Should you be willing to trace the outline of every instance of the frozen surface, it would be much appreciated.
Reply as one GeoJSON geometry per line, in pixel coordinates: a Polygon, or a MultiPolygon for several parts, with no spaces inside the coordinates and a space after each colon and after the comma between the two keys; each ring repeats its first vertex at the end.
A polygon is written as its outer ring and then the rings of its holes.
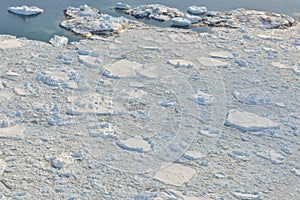
{"type": "MultiPolygon", "coordinates": [[[[0,197],[10,199],[195,199],[300,199],[299,183],[299,138],[300,123],[299,98],[300,94],[299,77],[299,26],[283,29],[268,29],[241,24],[239,29],[213,28],[212,32],[199,34],[188,30],[140,26],[111,37],[102,38],[98,36],[70,43],[59,48],[47,43],[4,35],[0,36],[0,179],[0,197]]],[[[83,7],[84,12],[78,10],[73,14],[90,17],[92,8],[83,7]]]]}

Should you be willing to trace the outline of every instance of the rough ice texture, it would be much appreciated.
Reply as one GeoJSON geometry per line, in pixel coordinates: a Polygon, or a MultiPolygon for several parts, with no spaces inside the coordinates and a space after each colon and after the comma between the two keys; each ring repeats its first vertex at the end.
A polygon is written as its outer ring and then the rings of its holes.
{"type": "Polygon", "coordinates": [[[129,26],[130,21],[123,17],[113,17],[107,14],[102,14],[99,10],[90,7],[86,5],[84,5],[77,7],[68,7],[64,14],[68,19],[60,23],[60,26],[77,34],[86,37],[90,37],[93,35],[109,35],[122,32],[126,26],[129,26]]]}
{"type": "Polygon", "coordinates": [[[259,116],[253,113],[248,112],[244,112],[237,110],[230,110],[228,113],[227,121],[226,124],[230,126],[232,126],[243,131],[259,131],[265,129],[278,127],[278,124],[269,119],[262,117],[259,116]]]}
{"type": "Polygon", "coordinates": [[[41,13],[45,11],[44,10],[35,6],[30,7],[25,5],[22,6],[10,7],[9,6],[8,11],[16,14],[28,16],[29,15],[36,15],[41,13]]]}
{"type": "Polygon", "coordinates": [[[175,8],[171,8],[163,5],[157,4],[150,4],[148,5],[142,5],[132,9],[127,10],[125,13],[133,16],[137,18],[147,18],[156,20],[161,21],[166,21],[171,19],[172,18],[177,17],[181,17],[185,15],[182,12],[175,8]]]}

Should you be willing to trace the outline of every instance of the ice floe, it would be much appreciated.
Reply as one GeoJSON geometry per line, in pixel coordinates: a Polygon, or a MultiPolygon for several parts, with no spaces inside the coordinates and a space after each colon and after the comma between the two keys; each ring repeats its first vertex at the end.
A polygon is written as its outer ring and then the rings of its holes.
{"type": "Polygon", "coordinates": [[[130,61],[125,59],[122,59],[118,61],[111,64],[112,65],[107,66],[106,70],[104,73],[105,76],[110,77],[118,78],[123,77],[130,77],[135,76],[137,71],[141,69],[143,65],[139,63],[130,61]]]}
{"type": "Polygon", "coordinates": [[[198,60],[202,65],[209,67],[220,67],[227,66],[228,64],[228,63],[214,58],[204,57],[199,57],[198,60]]]}
{"type": "Polygon", "coordinates": [[[200,159],[205,157],[205,154],[202,153],[197,151],[188,151],[184,153],[184,157],[189,160],[195,160],[200,159]]]}
{"type": "Polygon", "coordinates": [[[138,136],[136,137],[130,138],[126,140],[122,140],[117,142],[117,143],[120,147],[130,151],[134,151],[142,153],[147,152],[151,150],[151,145],[145,140],[142,137],[138,136]]]}
{"type": "Polygon", "coordinates": [[[68,38],[67,38],[63,36],[54,35],[54,37],[49,40],[49,44],[50,42],[53,46],[58,47],[63,47],[67,45],[68,43],[68,38]]]}
{"type": "Polygon", "coordinates": [[[78,7],[68,7],[65,13],[67,19],[59,24],[60,26],[77,34],[86,37],[90,37],[94,35],[109,35],[122,32],[126,26],[128,27],[131,21],[123,17],[114,17],[107,14],[102,14],[99,10],[90,7],[86,5],[83,5],[78,7]]]}
{"type": "Polygon", "coordinates": [[[120,2],[119,2],[115,4],[115,8],[118,9],[123,10],[127,10],[131,8],[131,6],[127,4],[120,2]]]}
{"type": "Polygon", "coordinates": [[[213,58],[225,58],[223,59],[230,58],[234,58],[233,54],[229,52],[225,51],[213,51],[215,52],[210,52],[210,56],[213,58]]]}
{"type": "Polygon", "coordinates": [[[186,14],[185,13],[184,18],[191,22],[191,24],[195,24],[201,21],[203,19],[199,16],[192,15],[188,14],[186,14]]]}
{"type": "Polygon", "coordinates": [[[24,137],[24,131],[27,129],[22,125],[16,124],[18,125],[4,127],[0,128],[0,138],[13,138],[20,139],[24,137]]]}
{"type": "Polygon", "coordinates": [[[161,169],[155,174],[154,179],[156,179],[167,184],[176,186],[180,186],[191,179],[196,172],[193,168],[185,166],[178,164],[170,164],[170,165],[166,167],[161,169]]]}
{"type": "Polygon", "coordinates": [[[174,17],[176,18],[172,18],[171,21],[172,22],[172,26],[177,27],[187,27],[191,25],[191,21],[190,21],[187,19],[180,17],[174,17]]]}
{"type": "Polygon", "coordinates": [[[161,21],[166,21],[171,19],[172,18],[176,17],[180,17],[184,16],[184,14],[176,8],[171,8],[163,5],[157,4],[150,4],[148,5],[142,5],[132,9],[127,10],[125,13],[133,16],[137,18],[147,18],[156,20],[161,21]]]}
{"type": "Polygon", "coordinates": [[[36,15],[44,12],[44,10],[35,6],[31,6],[31,7],[24,5],[22,6],[10,7],[9,6],[8,11],[16,14],[28,16],[29,15],[36,15]]]}
{"type": "Polygon", "coordinates": [[[23,44],[20,40],[12,37],[10,38],[4,39],[6,38],[0,39],[0,49],[4,49],[15,48],[21,47],[23,44]]]}
{"type": "Polygon", "coordinates": [[[253,192],[243,191],[235,190],[237,191],[232,192],[232,195],[238,199],[243,200],[260,200],[261,198],[257,192],[253,192]]]}
{"type": "Polygon", "coordinates": [[[259,116],[253,113],[240,111],[238,110],[233,109],[228,112],[228,116],[227,118],[226,125],[235,127],[236,128],[242,131],[259,131],[265,129],[278,127],[278,123],[276,123],[271,120],[270,119],[259,116]]]}
{"type": "Polygon", "coordinates": [[[193,6],[188,7],[187,11],[192,14],[195,15],[202,15],[206,13],[208,12],[206,11],[208,11],[206,7],[200,7],[195,5],[191,5],[193,6]]]}

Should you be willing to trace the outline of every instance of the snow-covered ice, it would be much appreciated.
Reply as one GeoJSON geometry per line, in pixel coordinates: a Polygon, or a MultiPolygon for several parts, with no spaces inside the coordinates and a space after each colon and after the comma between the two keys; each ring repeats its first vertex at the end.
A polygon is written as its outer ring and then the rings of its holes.
{"type": "Polygon", "coordinates": [[[172,164],[168,166],[159,170],[155,175],[154,178],[167,184],[176,186],[180,186],[191,179],[196,172],[193,168],[186,166],[185,166],[178,164],[172,164]]]}
{"type": "Polygon", "coordinates": [[[172,26],[179,27],[187,27],[191,25],[191,21],[190,21],[187,19],[180,17],[176,17],[171,19],[172,25],[172,26]]]}
{"type": "Polygon", "coordinates": [[[44,12],[44,10],[40,8],[36,7],[38,6],[34,6],[28,7],[30,6],[22,5],[24,6],[20,6],[10,7],[7,9],[8,11],[16,14],[28,16],[29,15],[36,15],[44,12]]]}
{"type": "Polygon", "coordinates": [[[120,147],[130,151],[136,151],[141,153],[150,151],[151,149],[151,145],[149,143],[139,136],[140,137],[136,137],[130,138],[126,140],[122,140],[117,142],[117,143],[120,147]]]}
{"type": "Polygon", "coordinates": [[[184,14],[176,8],[171,8],[163,5],[157,4],[151,4],[147,5],[142,5],[132,9],[126,10],[125,13],[133,16],[137,18],[147,18],[156,20],[161,21],[166,21],[171,19],[175,17],[180,17],[184,16],[184,14]]]}
{"type": "Polygon", "coordinates": [[[202,15],[206,13],[208,12],[206,11],[208,11],[206,7],[200,7],[195,5],[191,5],[193,6],[188,7],[187,11],[192,14],[195,15],[202,15]]]}
{"type": "Polygon", "coordinates": [[[242,131],[259,131],[265,129],[272,128],[276,128],[279,126],[278,123],[274,122],[270,119],[259,116],[253,113],[240,111],[235,109],[233,110],[229,110],[226,125],[235,127],[236,128],[242,131]]]}

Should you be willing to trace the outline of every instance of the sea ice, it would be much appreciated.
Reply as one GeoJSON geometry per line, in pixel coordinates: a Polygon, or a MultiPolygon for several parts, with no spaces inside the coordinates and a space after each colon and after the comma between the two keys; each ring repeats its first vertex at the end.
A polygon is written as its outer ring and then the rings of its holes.
{"type": "Polygon", "coordinates": [[[249,154],[245,152],[239,151],[233,150],[235,151],[230,152],[229,155],[231,157],[237,160],[245,161],[249,161],[250,160],[250,156],[249,154]]]}
{"type": "Polygon", "coordinates": [[[285,64],[280,63],[282,62],[273,62],[270,64],[274,67],[281,69],[290,69],[290,67],[285,65],[285,64]]]}
{"type": "Polygon", "coordinates": [[[6,162],[2,159],[0,159],[0,177],[4,171],[6,167],[6,162]]]}
{"type": "Polygon", "coordinates": [[[14,138],[19,139],[23,138],[24,134],[23,134],[26,129],[26,128],[22,125],[16,124],[18,125],[11,126],[0,128],[0,138],[14,138]]]}
{"type": "Polygon", "coordinates": [[[238,199],[243,200],[260,200],[261,198],[257,192],[250,192],[235,190],[237,191],[232,192],[232,195],[238,199]]]}
{"type": "Polygon", "coordinates": [[[99,67],[101,63],[101,59],[99,57],[91,55],[79,55],[78,57],[78,61],[84,65],[88,67],[93,68],[99,67]]]}
{"type": "Polygon", "coordinates": [[[176,68],[186,68],[188,69],[193,67],[193,62],[187,60],[181,59],[171,59],[173,60],[169,60],[168,63],[169,64],[175,67],[176,68]]]}
{"type": "Polygon", "coordinates": [[[131,8],[131,6],[127,4],[121,2],[117,2],[119,3],[116,3],[115,7],[117,8],[115,9],[126,10],[127,10],[131,8]]]}
{"type": "Polygon", "coordinates": [[[193,24],[194,24],[199,22],[203,19],[199,16],[192,15],[188,14],[186,14],[185,13],[184,18],[190,21],[192,25],[193,24]]]}
{"type": "Polygon", "coordinates": [[[156,20],[161,21],[166,21],[171,19],[175,17],[181,17],[185,15],[177,9],[175,8],[171,8],[163,5],[157,4],[150,4],[148,5],[142,5],[132,9],[125,11],[125,13],[133,16],[137,18],[147,18],[156,20]]]}
{"type": "Polygon", "coordinates": [[[214,101],[214,97],[211,95],[207,93],[200,91],[199,90],[195,96],[195,101],[200,105],[207,106],[212,105],[214,101]]]}
{"type": "Polygon", "coordinates": [[[104,72],[104,75],[108,77],[116,78],[125,77],[130,77],[135,76],[137,71],[138,71],[143,68],[142,67],[143,65],[139,63],[130,61],[126,59],[121,59],[106,67],[107,72],[104,72]]]}
{"type": "Polygon", "coordinates": [[[229,63],[218,60],[214,58],[204,57],[200,57],[199,59],[198,57],[198,61],[203,65],[209,67],[221,67],[229,65],[227,64],[229,63]]]}
{"type": "Polygon", "coordinates": [[[189,9],[187,11],[192,14],[195,15],[202,15],[206,13],[208,12],[206,11],[208,11],[206,7],[199,7],[195,5],[193,5],[187,8],[189,9]]]}
{"type": "Polygon", "coordinates": [[[300,167],[296,167],[292,169],[291,172],[297,176],[300,177],[300,167]]]}
{"type": "Polygon", "coordinates": [[[0,49],[4,49],[15,48],[20,47],[24,44],[18,39],[7,39],[3,40],[0,40],[0,49]]]}
{"type": "Polygon", "coordinates": [[[168,184],[176,186],[180,186],[189,181],[193,176],[196,172],[193,168],[185,166],[178,164],[172,164],[159,170],[157,172],[154,177],[154,179],[158,180],[165,183],[166,184],[168,184]]]}
{"type": "Polygon", "coordinates": [[[236,128],[242,131],[259,131],[265,129],[273,128],[277,128],[278,126],[278,124],[269,119],[262,117],[259,116],[253,113],[248,112],[244,112],[237,110],[230,110],[228,113],[226,124],[226,125],[235,127],[236,128]]]}
{"type": "Polygon", "coordinates": [[[39,8],[35,6],[30,7],[23,5],[24,6],[10,7],[9,6],[8,11],[16,14],[23,15],[36,15],[41,13],[44,12],[43,9],[39,8]]]}
{"type": "Polygon", "coordinates": [[[202,153],[197,151],[188,151],[184,153],[184,157],[189,160],[196,160],[202,158],[206,157],[204,156],[206,155],[202,153]]]}
{"type": "Polygon", "coordinates": [[[117,142],[118,146],[119,146],[124,149],[131,151],[135,151],[140,153],[144,153],[149,152],[152,148],[150,144],[145,140],[141,137],[140,136],[136,136],[125,140],[122,140],[117,142]]]}
{"type": "Polygon", "coordinates": [[[187,27],[191,25],[191,21],[189,21],[189,20],[182,17],[176,17],[171,19],[172,25],[172,26],[177,27],[187,27]]]}
{"type": "Polygon", "coordinates": [[[49,44],[50,42],[53,46],[58,47],[63,47],[67,45],[68,43],[68,38],[62,36],[54,35],[54,37],[49,40],[49,44]]]}
{"type": "Polygon", "coordinates": [[[225,58],[223,59],[230,58],[234,58],[233,54],[229,52],[225,51],[212,51],[214,52],[210,52],[210,56],[214,58],[225,58]]]}
{"type": "Polygon", "coordinates": [[[68,19],[60,23],[60,26],[77,34],[86,37],[90,37],[94,35],[109,35],[122,32],[126,26],[129,26],[129,20],[123,17],[113,17],[107,14],[100,14],[99,10],[92,8],[86,5],[84,5],[77,8],[73,7],[68,7],[65,14],[68,19]]]}

